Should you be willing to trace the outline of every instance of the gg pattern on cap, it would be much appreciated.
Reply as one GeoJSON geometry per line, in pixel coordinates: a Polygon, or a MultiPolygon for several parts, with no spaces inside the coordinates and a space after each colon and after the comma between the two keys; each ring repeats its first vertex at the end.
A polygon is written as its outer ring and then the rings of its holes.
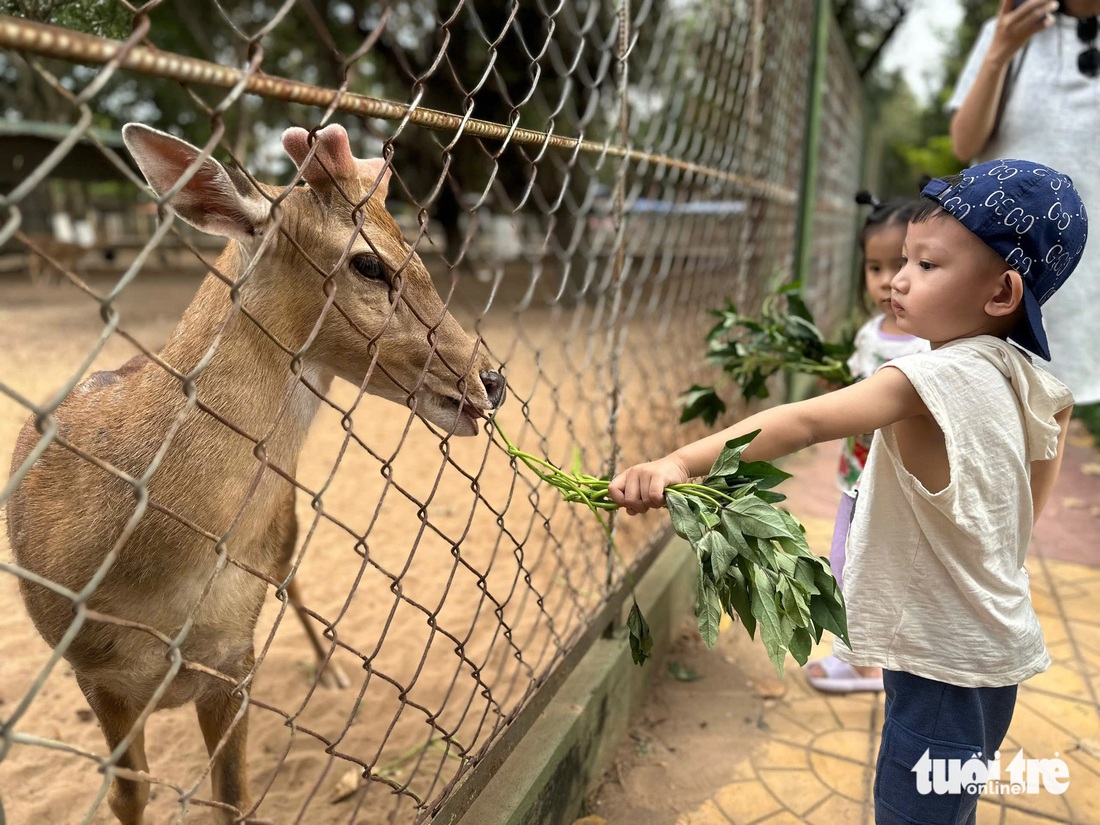
{"type": "Polygon", "coordinates": [[[1008,338],[1050,361],[1047,339],[1042,323],[1041,305],[1064,283],[1081,259],[1087,238],[1087,214],[1071,178],[1044,165],[1019,159],[995,159],[967,168],[954,178],[934,179],[925,186],[921,194],[937,203],[1020,273],[1024,287],[1024,316],[1008,338]]]}

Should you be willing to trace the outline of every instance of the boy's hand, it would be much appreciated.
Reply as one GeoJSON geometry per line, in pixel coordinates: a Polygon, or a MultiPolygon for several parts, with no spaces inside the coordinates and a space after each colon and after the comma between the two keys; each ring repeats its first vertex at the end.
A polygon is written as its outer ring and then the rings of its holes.
{"type": "Polygon", "coordinates": [[[690,478],[683,463],[670,456],[658,460],[632,466],[614,478],[609,485],[609,495],[614,502],[626,510],[629,515],[643,513],[650,509],[665,506],[664,491],[667,486],[686,482],[690,478]]]}

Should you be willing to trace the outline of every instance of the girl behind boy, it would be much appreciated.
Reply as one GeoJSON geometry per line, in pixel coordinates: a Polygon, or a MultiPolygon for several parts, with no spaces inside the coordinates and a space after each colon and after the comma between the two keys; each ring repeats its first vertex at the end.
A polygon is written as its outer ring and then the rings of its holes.
{"type": "MultiPolygon", "coordinates": [[[[859,236],[866,301],[874,307],[874,315],[859,330],[855,338],[855,350],[847,363],[856,381],[867,378],[889,360],[929,349],[928,341],[901,331],[892,307],[890,282],[904,262],[903,247],[909,220],[919,205],[919,200],[896,198],[881,202],[865,191],[856,195],[857,203],[872,206],[859,236]]],[[[869,453],[873,432],[843,439],[837,480],[841,493],[830,553],[830,562],[836,581],[842,585],[846,540],[855,502],[857,485],[869,453]]],[[[840,693],[883,690],[881,669],[876,667],[854,667],[830,655],[805,666],[804,671],[810,684],[823,692],[840,693]]]]}

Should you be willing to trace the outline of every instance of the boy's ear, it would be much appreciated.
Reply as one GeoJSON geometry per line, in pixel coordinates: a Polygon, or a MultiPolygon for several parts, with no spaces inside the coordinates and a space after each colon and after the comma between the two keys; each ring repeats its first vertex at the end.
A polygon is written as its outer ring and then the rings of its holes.
{"type": "Polygon", "coordinates": [[[988,315],[992,317],[1006,317],[1014,314],[1022,304],[1024,287],[1022,277],[1019,272],[1013,269],[1003,271],[998,277],[996,284],[996,290],[988,300],[984,308],[988,315]]]}

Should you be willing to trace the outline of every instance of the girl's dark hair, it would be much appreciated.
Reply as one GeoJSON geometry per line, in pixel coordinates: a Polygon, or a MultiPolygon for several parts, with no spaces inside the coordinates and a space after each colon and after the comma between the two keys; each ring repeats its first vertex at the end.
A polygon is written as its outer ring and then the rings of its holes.
{"type": "MultiPolygon", "coordinates": [[[[912,215],[909,220],[915,223],[921,223],[926,221],[945,211],[939,202],[927,197],[923,197],[919,202],[917,208],[912,215]]],[[[962,182],[962,173],[950,176],[946,176],[942,179],[950,187],[962,182]]]]}
{"type": "Polygon", "coordinates": [[[856,194],[855,199],[858,204],[871,206],[871,211],[866,218],[859,236],[859,245],[861,252],[865,253],[867,236],[873,231],[882,227],[907,224],[921,205],[921,201],[911,198],[892,198],[882,202],[866,191],[861,191],[856,194]]]}

